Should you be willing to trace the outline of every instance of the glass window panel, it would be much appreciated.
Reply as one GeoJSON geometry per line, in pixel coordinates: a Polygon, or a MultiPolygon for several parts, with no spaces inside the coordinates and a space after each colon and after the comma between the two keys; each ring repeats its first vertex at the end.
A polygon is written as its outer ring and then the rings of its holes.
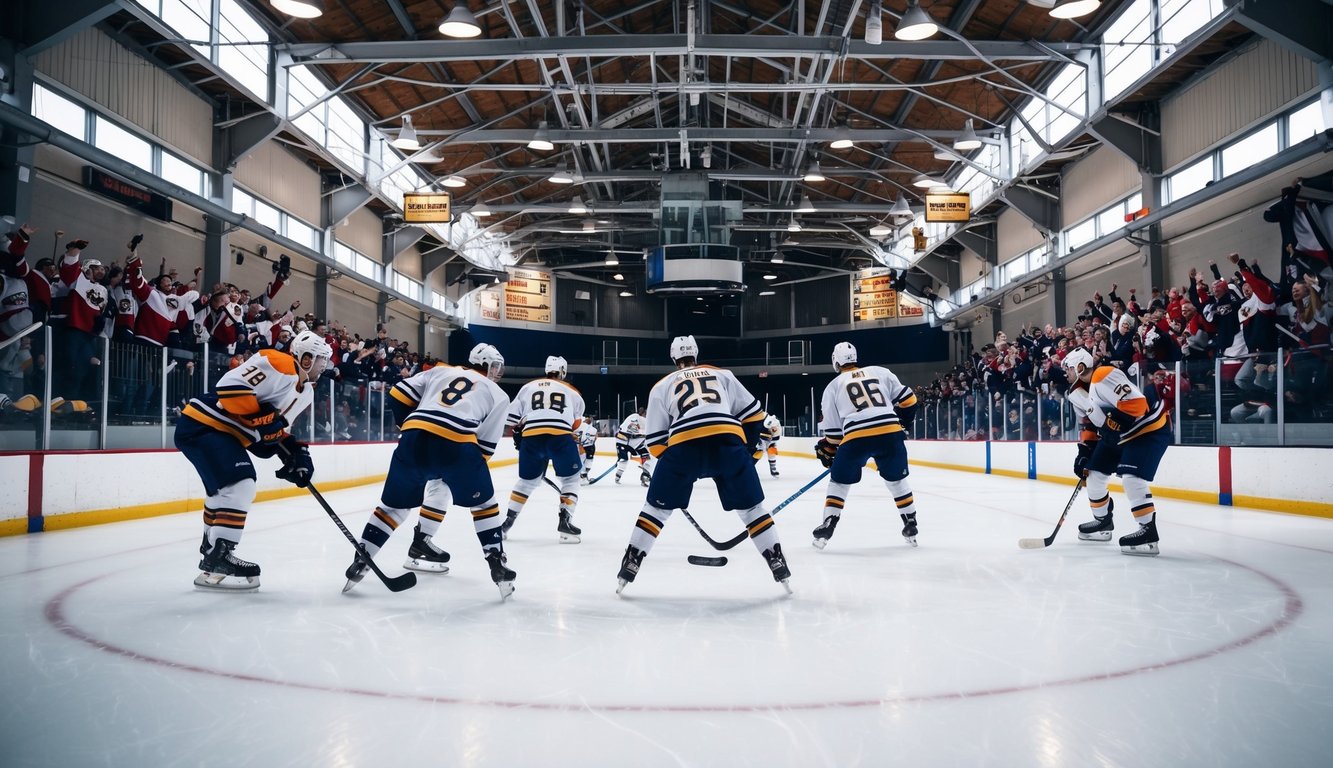
{"type": "Polygon", "coordinates": [[[1048,263],[1049,257],[1049,253],[1044,247],[1040,247],[1029,252],[1029,268],[1033,270],[1043,267],[1048,263]]]}
{"type": "Polygon", "coordinates": [[[328,105],[328,137],[327,146],[332,153],[351,168],[360,172],[365,173],[365,143],[366,125],[346,103],[339,98],[333,98],[328,105]]]}
{"type": "Polygon", "coordinates": [[[98,116],[96,120],[95,146],[147,171],[153,172],[153,148],[150,143],[102,117],[98,116]]]}
{"type": "Polygon", "coordinates": [[[1168,179],[1167,192],[1169,197],[1168,202],[1173,202],[1204,188],[1206,184],[1214,180],[1212,155],[1209,155],[1189,166],[1171,175],[1168,179]]]}
{"type": "Polygon", "coordinates": [[[259,223],[272,229],[276,232],[281,232],[281,214],[278,209],[262,201],[256,199],[254,204],[255,210],[254,217],[259,223]]]}
{"type": "Polygon", "coordinates": [[[211,0],[163,0],[160,17],[165,23],[179,33],[182,38],[191,42],[192,46],[206,58],[210,58],[211,34],[211,0]]]}
{"type": "Polygon", "coordinates": [[[1142,208],[1142,198],[1141,193],[1137,193],[1126,200],[1125,207],[1126,213],[1135,212],[1142,208]]]}
{"type": "Polygon", "coordinates": [[[161,178],[192,192],[203,195],[207,195],[204,185],[205,174],[202,170],[169,152],[163,151],[161,155],[161,178]]]}
{"type": "Polygon", "coordinates": [[[240,84],[264,101],[268,101],[269,41],[267,33],[235,0],[220,0],[219,11],[221,23],[219,30],[219,45],[217,51],[217,61],[221,68],[236,79],[240,84]]]}
{"type": "Polygon", "coordinates": [[[1169,56],[1175,46],[1186,39],[1191,34],[1202,27],[1224,10],[1224,3],[1220,0],[1162,0],[1159,14],[1161,21],[1161,43],[1169,47],[1162,51],[1161,57],[1169,56]]]}
{"type": "Polygon", "coordinates": [[[318,251],[320,243],[318,231],[300,220],[288,215],[286,219],[287,237],[318,251]]]}
{"type": "MultiPolygon", "coordinates": [[[[288,85],[288,114],[297,116],[308,104],[313,104],[328,90],[307,67],[288,67],[289,80],[288,85]]],[[[326,104],[321,103],[293,120],[296,126],[310,137],[323,142],[325,131],[324,127],[326,104]]]]}
{"type": "Polygon", "coordinates": [[[1049,116],[1048,143],[1054,143],[1063,138],[1079,125],[1086,111],[1086,72],[1082,67],[1071,64],[1062,69],[1046,92],[1048,97],[1056,104],[1046,106],[1049,116]]]}
{"type": "Polygon", "coordinates": [[[1276,121],[1221,150],[1223,176],[1231,175],[1271,156],[1278,152],[1278,133],[1276,121]]]}
{"type": "Polygon", "coordinates": [[[38,84],[34,84],[32,99],[32,114],[39,119],[66,133],[81,139],[85,139],[87,130],[86,121],[86,110],[78,104],[38,84]]]}
{"type": "Polygon", "coordinates": [[[334,258],[339,263],[349,267],[353,266],[355,253],[348,247],[340,242],[335,241],[333,249],[334,258]]]}
{"type": "Polygon", "coordinates": [[[254,198],[239,188],[234,188],[233,193],[232,208],[233,212],[245,214],[249,216],[253,216],[254,204],[254,198]]]}
{"type": "Polygon", "coordinates": [[[1066,241],[1070,251],[1074,250],[1090,242],[1096,238],[1096,219],[1092,218],[1078,224],[1068,230],[1066,236],[1066,241]]]}
{"type": "Polygon", "coordinates": [[[1320,102],[1316,100],[1288,116],[1288,129],[1289,145],[1294,145],[1324,131],[1326,127],[1320,102]]]}
{"type": "Polygon", "coordinates": [[[1102,45],[1104,65],[1103,86],[1104,98],[1109,100],[1120,94],[1139,78],[1151,69],[1154,61],[1151,41],[1153,34],[1151,23],[1152,5],[1149,0],[1135,0],[1120,15],[1103,36],[1102,45]]]}
{"type": "Polygon", "coordinates": [[[1117,205],[1098,214],[1097,219],[1098,235],[1103,236],[1112,233],[1124,227],[1124,214],[1123,205],[1117,205]]]}

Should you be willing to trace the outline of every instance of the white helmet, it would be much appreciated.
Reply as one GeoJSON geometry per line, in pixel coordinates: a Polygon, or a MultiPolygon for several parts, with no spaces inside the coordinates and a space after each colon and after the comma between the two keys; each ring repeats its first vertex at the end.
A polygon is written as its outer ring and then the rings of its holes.
{"type": "Polygon", "coordinates": [[[839,342],[834,348],[832,354],[832,364],[836,372],[844,366],[857,363],[857,350],[850,342],[839,342]]]}
{"type": "Polygon", "coordinates": [[[1061,364],[1066,369],[1071,370],[1080,375],[1085,372],[1090,372],[1094,367],[1094,361],[1092,355],[1084,347],[1078,347],[1067,354],[1061,364]],[[1081,370],[1079,366],[1083,366],[1081,370]]]}
{"type": "Polygon", "coordinates": [[[493,381],[497,381],[502,377],[504,369],[504,359],[499,350],[489,344],[479,343],[471,351],[468,359],[471,364],[487,366],[487,377],[493,381]]]}
{"type": "Polygon", "coordinates": [[[312,361],[309,368],[305,369],[309,380],[317,380],[331,360],[332,354],[332,348],[321,336],[311,331],[303,331],[292,340],[289,348],[292,355],[300,365],[303,361],[304,356],[308,354],[312,356],[312,361]]]}
{"type": "Polygon", "coordinates": [[[675,337],[672,342],[670,348],[670,356],[673,362],[686,358],[697,358],[698,354],[698,347],[697,343],[692,335],[675,337]]]}
{"type": "Polygon", "coordinates": [[[90,269],[105,266],[98,259],[84,259],[81,266],[82,271],[86,272],[90,269]]]}
{"type": "Polygon", "coordinates": [[[545,363],[544,371],[546,374],[557,373],[562,380],[567,377],[567,362],[562,356],[548,356],[545,363]]]}

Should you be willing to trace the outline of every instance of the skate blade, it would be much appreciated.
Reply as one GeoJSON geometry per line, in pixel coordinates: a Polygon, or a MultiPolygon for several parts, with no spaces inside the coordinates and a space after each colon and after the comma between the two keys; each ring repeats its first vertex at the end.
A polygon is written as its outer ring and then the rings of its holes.
{"type": "Polygon", "coordinates": [[[577,544],[581,542],[580,536],[578,535],[560,532],[562,533],[559,533],[560,543],[565,544],[577,544]]]}
{"type": "Polygon", "coordinates": [[[912,547],[918,547],[917,538],[914,536],[910,537],[904,537],[905,543],[912,547]]]}
{"type": "Polygon", "coordinates": [[[1143,545],[1122,546],[1121,549],[1123,554],[1134,556],[1156,556],[1160,554],[1157,542],[1143,545]]]}
{"type": "Polygon", "coordinates": [[[616,590],[616,594],[620,595],[624,589],[630,582],[624,579],[618,579],[618,585],[616,590]]]}
{"type": "Polygon", "coordinates": [[[253,591],[258,589],[260,583],[258,577],[242,577],[202,572],[194,580],[194,585],[201,590],[231,592],[253,591]]]}
{"type": "Polygon", "coordinates": [[[495,583],[499,591],[501,596],[502,602],[506,601],[515,591],[514,583],[511,581],[503,581],[495,583]]]}
{"type": "Polygon", "coordinates": [[[403,567],[408,570],[426,573],[435,573],[446,574],[449,572],[449,568],[446,564],[420,559],[408,558],[403,567]]]}
{"type": "Polygon", "coordinates": [[[1086,534],[1081,532],[1077,535],[1080,540],[1102,542],[1110,541],[1112,537],[1112,532],[1109,531],[1105,532],[1099,532],[1086,534]]]}
{"type": "Polygon", "coordinates": [[[342,589],[342,593],[345,594],[349,592],[353,589],[360,583],[360,579],[348,579],[342,589]]]}
{"type": "Polygon", "coordinates": [[[815,538],[812,542],[812,546],[817,549],[822,550],[825,548],[828,542],[828,539],[815,538]]]}
{"type": "Polygon", "coordinates": [[[779,581],[782,586],[788,595],[794,594],[793,590],[789,583],[789,579],[783,579],[779,581]]]}

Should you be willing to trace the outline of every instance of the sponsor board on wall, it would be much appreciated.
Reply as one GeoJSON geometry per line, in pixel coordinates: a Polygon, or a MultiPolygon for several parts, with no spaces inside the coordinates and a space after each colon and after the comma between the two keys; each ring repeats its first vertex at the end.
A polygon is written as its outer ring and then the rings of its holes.
{"type": "Polygon", "coordinates": [[[404,210],[404,221],[408,223],[450,223],[450,196],[446,193],[405,193],[403,206],[404,210]]]}
{"type": "Polygon", "coordinates": [[[499,321],[501,318],[501,309],[500,292],[493,290],[480,291],[477,295],[477,299],[480,310],[480,315],[483,320],[488,320],[499,321]]]}
{"type": "Polygon", "coordinates": [[[970,218],[970,193],[927,193],[926,198],[925,220],[929,223],[967,222],[970,218]]]}
{"type": "Polygon", "coordinates": [[[510,268],[508,280],[505,284],[505,319],[526,322],[552,323],[552,300],[551,279],[548,273],[534,270],[510,268]]]}
{"type": "Polygon", "coordinates": [[[888,319],[897,316],[897,294],[892,288],[892,272],[885,268],[872,268],[859,271],[853,281],[852,312],[854,321],[864,321],[888,319]]]}

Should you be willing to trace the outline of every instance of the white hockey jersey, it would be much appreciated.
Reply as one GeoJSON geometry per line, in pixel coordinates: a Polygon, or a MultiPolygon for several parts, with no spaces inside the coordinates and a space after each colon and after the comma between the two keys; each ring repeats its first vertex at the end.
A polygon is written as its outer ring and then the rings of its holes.
{"type": "Polygon", "coordinates": [[[521,426],[523,436],[546,435],[569,435],[580,422],[585,405],[583,398],[576,388],[564,381],[548,377],[530,381],[521,388],[508,409],[507,422],[509,426],[517,428],[521,426]]]}
{"type": "Polygon", "coordinates": [[[503,433],[510,400],[501,388],[483,374],[469,368],[438,365],[394,384],[389,393],[398,401],[414,409],[403,422],[402,430],[419,429],[452,441],[477,444],[485,456],[492,456],[503,433]]]}
{"type": "Polygon", "coordinates": [[[710,366],[700,365],[677,370],[660,380],[650,393],[645,427],[649,453],[657,457],[670,446],[691,440],[721,434],[733,434],[743,442],[746,438],[742,424],[763,421],[765,414],[760,404],[738,380],[731,371],[710,366]]]}
{"type": "Polygon", "coordinates": [[[573,434],[580,444],[585,447],[595,446],[598,436],[597,430],[591,423],[584,421],[574,430],[573,434]]]}
{"type": "Polygon", "coordinates": [[[1129,379],[1124,372],[1112,366],[1099,366],[1093,372],[1086,389],[1080,386],[1072,387],[1067,396],[1073,408],[1097,427],[1104,426],[1107,418],[1106,411],[1116,409],[1129,416],[1132,421],[1128,424],[1121,424],[1119,442],[1122,444],[1142,435],[1167,427],[1169,421],[1163,404],[1160,400],[1150,407],[1148,398],[1129,379]]]}
{"type": "Polygon", "coordinates": [[[778,442],[782,435],[782,427],[780,422],[775,415],[770,414],[765,419],[763,423],[763,430],[761,434],[762,439],[770,443],[778,442]]]}
{"type": "Polygon", "coordinates": [[[910,407],[916,404],[916,397],[912,390],[903,385],[889,369],[874,365],[844,370],[827,385],[822,397],[822,418],[820,427],[830,443],[836,444],[848,440],[903,431],[894,407],[910,407]]]}
{"type": "Polygon", "coordinates": [[[273,417],[263,406],[271,406],[290,425],[314,399],[314,386],[308,382],[298,385],[299,379],[296,360],[289,354],[268,349],[260,351],[223,375],[212,393],[192,398],[182,411],[182,415],[235,437],[245,446],[260,442],[261,434],[270,433],[273,417]]]}
{"type": "Polygon", "coordinates": [[[643,418],[636,412],[626,417],[617,430],[616,439],[618,443],[625,443],[632,447],[636,447],[642,444],[645,438],[643,418]]]}

